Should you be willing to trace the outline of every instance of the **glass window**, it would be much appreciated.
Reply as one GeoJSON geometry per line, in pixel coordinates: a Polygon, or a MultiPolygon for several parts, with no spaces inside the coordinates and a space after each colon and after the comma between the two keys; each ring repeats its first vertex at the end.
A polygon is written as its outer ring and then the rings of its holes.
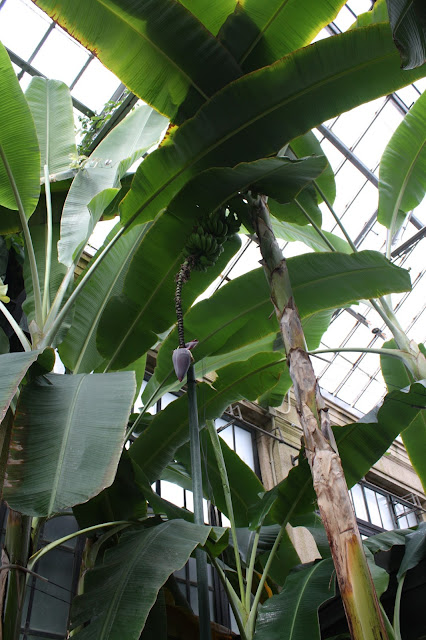
{"type": "Polygon", "coordinates": [[[365,503],[362,487],[358,484],[351,488],[351,493],[355,512],[356,516],[361,519],[368,521],[369,520],[366,508],[365,503]]]}
{"type": "Polygon", "coordinates": [[[252,469],[254,469],[254,454],[253,449],[252,434],[247,430],[237,426],[234,427],[236,452],[243,461],[252,469]]]}
{"type": "Polygon", "coordinates": [[[376,498],[376,493],[369,488],[365,488],[365,495],[367,503],[369,515],[369,519],[371,523],[377,526],[381,527],[383,526],[376,498]]]}

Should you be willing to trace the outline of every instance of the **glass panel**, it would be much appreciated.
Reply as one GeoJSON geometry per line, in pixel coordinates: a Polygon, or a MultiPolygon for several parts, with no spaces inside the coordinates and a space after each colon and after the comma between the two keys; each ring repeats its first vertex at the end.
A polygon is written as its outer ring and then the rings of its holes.
{"type": "Polygon", "coordinates": [[[174,576],[177,578],[187,579],[186,578],[185,566],[180,569],[174,572],[174,576]]]}
{"type": "Polygon", "coordinates": [[[171,403],[177,399],[177,396],[173,394],[169,393],[165,393],[161,398],[161,409],[163,409],[171,403]]]}
{"type": "Polygon", "coordinates": [[[195,615],[198,615],[198,592],[196,587],[194,586],[190,586],[190,604],[192,608],[195,615]]]}
{"type": "Polygon", "coordinates": [[[71,599],[70,589],[72,580],[74,557],[71,553],[58,549],[54,549],[40,560],[35,570],[49,579],[49,583],[36,582],[34,586],[34,598],[31,611],[30,625],[32,630],[64,634],[66,630],[69,604],[71,599]]]}
{"type": "Polygon", "coordinates": [[[381,518],[376,499],[376,493],[368,488],[364,488],[364,490],[371,522],[377,526],[381,527],[383,526],[381,518]]]}
{"type": "Polygon", "coordinates": [[[3,44],[22,58],[27,60],[38,44],[47,30],[51,21],[46,15],[42,17],[30,8],[25,6],[22,2],[8,2],[0,9],[0,39],[3,44]]]}
{"type": "Polygon", "coordinates": [[[184,490],[180,487],[174,484],[167,481],[161,481],[161,497],[176,505],[180,507],[184,507],[184,490]]]}
{"type": "MultiPolygon", "coordinates": [[[[77,521],[72,514],[65,516],[60,516],[47,521],[44,527],[43,534],[43,538],[48,541],[56,540],[72,533],[79,529],[77,521]]],[[[64,546],[70,548],[74,548],[77,540],[77,537],[68,541],[64,546]]]]}
{"type": "Polygon", "coordinates": [[[89,57],[87,52],[60,29],[56,27],[49,35],[47,39],[35,57],[32,63],[36,69],[48,77],[61,80],[68,85],[72,82],[89,57]]]}
{"type": "Polygon", "coordinates": [[[350,490],[352,497],[356,516],[359,518],[367,521],[368,517],[366,509],[362,490],[361,486],[357,484],[350,490]]]}
{"type": "MultiPolygon", "coordinates": [[[[231,449],[234,449],[233,430],[233,428],[231,424],[230,426],[225,429],[221,431],[220,430],[219,436],[224,439],[224,440],[228,445],[231,449]]],[[[223,424],[227,424],[225,420],[219,419],[215,421],[216,428],[220,427],[223,424]],[[218,424],[219,420],[222,424],[218,424]]]]}
{"type": "Polygon", "coordinates": [[[389,502],[386,496],[385,496],[377,492],[377,500],[380,512],[382,519],[384,529],[390,530],[394,529],[394,524],[391,510],[389,502]]]}
{"type": "Polygon", "coordinates": [[[189,572],[189,580],[192,582],[197,582],[196,562],[195,558],[189,558],[188,562],[189,572]]]}
{"type": "Polygon", "coordinates": [[[235,426],[235,434],[236,452],[239,456],[250,468],[254,470],[254,458],[252,436],[248,430],[235,426]]]}
{"type": "Polygon", "coordinates": [[[120,83],[116,76],[107,69],[96,59],[93,59],[76,84],[72,92],[72,95],[93,110],[99,113],[118,87],[120,83]]]}
{"type": "Polygon", "coordinates": [[[408,525],[409,527],[416,526],[418,523],[416,515],[414,511],[412,512],[407,514],[408,525]]]}

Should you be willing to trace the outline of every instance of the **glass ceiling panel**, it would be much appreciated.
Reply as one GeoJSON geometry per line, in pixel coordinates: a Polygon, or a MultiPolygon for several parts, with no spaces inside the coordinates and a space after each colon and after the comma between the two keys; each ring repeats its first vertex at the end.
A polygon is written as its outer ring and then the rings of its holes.
{"type": "Polygon", "coordinates": [[[86,50],[80,46],[58,27],[55,27],[48,36],[46,40],[32,61],[32,65],[45,76],[63,81],[69,86],[77,75],[82,66],[87,62],[89,56],[86,50]]]}
{"type": "Polygon", "coordinates": [[[21,0],[6,0],[6,2],[1,8],[0,31],[0,39],[3,44],[23,58],[27,60],[42,38],[48,28],[51,21],[47,16],[29,6],[21,0]]]}
{"type": "MultiPolygon", "coordinates": [[[[72,94],[88,113],[95,112],[99,113],[120,85],[119,80],[85,49],[57,26],[29,0],[5,0],[0,5],[0,40],[12,51],[42,74],[63,80],[71,86],[72,94]]],[[[324,123],[341,142],[376,175],[382,152],[406,111],[426,88],[426,78],[397,92],[399,104],[391,97],[383,97],[345,113],[324,123]]],[[[356,410],[366,412],[384,396],[385,388],[379,368],[379,356],[345,352],[340,355],[326,353],[313,358],[314,369],[324,389],[356,410]]],[[[377,209],[378,195],[376,186],[326,138],[318,130],[314,131],[336,175],[337,193],[335,207],[353,240],[365,229],[377,209]]],[[[354,316],[347,310],[341,310],[334,318],[321,343],[321,348],[382,346],[385,339],[391,338],[389,332],[383,329],[383,322],[373,308],[361,303],[353,307],[354,316]],[[371,332],[378,328],[384,335],[371,332]]],[[[424,274],[424,240],[395,260],[396,264],[409,268],[413,284],[413,293],[393,295],[393,304],[398,306],[398,316],[412,339],[423,342],[426,337],[425,321],[426,281],[424,274]]],[[[242,248],[221,275],[200,298],[206,298],[225,282],[259,266],[260,254],[256,243],[243,238],[242,248]]],[[[322,30],[316,41],[348,28],[359,14],[370,9],[372,4],[370,0],[349,0],[332,25],[322,30]]],[[[373,221],[359,245],[360,249],[383,250],[387,230],[373,221]]],[[[110,221],[97,228],[90,239],[91,253],[102,243],[115,221],[110,221]]],[[[322,203],[323,229],[342,235],[328,209],[322,203]]],[[[411,238],[418,230],[407,220],[396,242],[395,247],[411,238]]],[[[287,257],[307,251],[305,244],[280,242],[287,257]]],[[[32,77],[15,64],[14,69],[20,76],[21,85],[25,89],[32,77]]],[[[416,218],[426,223],[426,199],[415,211],[416,218]]],[[[74,109],[76,127],[80,128],[81,111],[74,109]]]]}

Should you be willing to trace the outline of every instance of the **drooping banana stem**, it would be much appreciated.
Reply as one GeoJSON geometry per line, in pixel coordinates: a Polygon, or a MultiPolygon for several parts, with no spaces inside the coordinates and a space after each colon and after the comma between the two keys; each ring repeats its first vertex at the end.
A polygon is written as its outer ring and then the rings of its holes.
{"type": "Polygon", "coordinates": [[[189,265],[186,260],[182,265],[176,277],[175,307],[176,311],[177,321],[177,325],[179,340],[179,348],[185,348],[184,328],[183,317],[182,304],[181,300],[182,288],[183,284],[189,280],[190,274],[190,269],[189,265]]]}
{"type": "MultiPolygon", "coordinates": [[[[188,391],[187,389],[189,418],[190,442],[194,512],[194,520],[195,524],[204,525],[204,519],[202,477],[201,458],[197,402],[196,389],[196,383],[193,364],[188,368],[187,379],[188,391]]],[[[206,553],[197,547],[196,552],[197,585],[198,593],[198,602],[200,629],[200,640],[210,640],[211,636],[207,560],[206,553]]]]}
{"type": "MultiPolygon", "coordinates": [[[[193,365],[189,359],[185,366],[189,366],[186,372],[187,376],[187,389],[189,434],[192,476],[192,484],[194,511],[194,524],[204,525],[203,489],[201,459],[196,382],[193,365]]],[[[200,630],[200,640],[211,640],[210,614],[208,580],[207,563],[206,553],[197,547],[195,554],[196,560],[198,603],[200,630]]],[[[189,349],[185,347],[184,322],[181,297],[183,284],[189,280],[191,272],[190,262],[186,260],[181,266],[176,278],[175,303],[179,341],[179,348],[175,350],[175,354],[191,357],[189,349]]],[[[179,380],[182,380],[185,372],[177,372],[179,380]]]]}
{"type": "Polygon", "coordinates": [[[351,636],[353,640],[388,640],[378,601],[365,556],[355,516],[350,499],[340,459],[336,449],[326,406],[322,397],[310,359],[306,352],[305,339],[298,311],[294,300],[286,261],[277,243],[271,226],[269,213],[264,197],[259,196],[251,202],[252,220],[258,238],[263,260],[263,266],[270,285],[271,297],[280,326],[296,400],[296,405],[304,435],[306,452],[310,466],[322,520],[327,533],[351,636]]]}

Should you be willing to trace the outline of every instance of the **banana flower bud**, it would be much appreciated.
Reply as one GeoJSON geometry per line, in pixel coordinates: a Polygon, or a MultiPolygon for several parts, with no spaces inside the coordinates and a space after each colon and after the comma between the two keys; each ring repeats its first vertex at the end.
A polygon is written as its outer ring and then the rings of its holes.
{"type": "Polygon", "coordinates": [[[173,351],[172,359],[175,372],[177,377],[179,381],[183,380],[190,366],[193,361],[193,357],[190,350],[195,347],[199,342],[195,340],[190,342],[186,343],[185,348],[181,347],[178,348],[173,351]]]}

